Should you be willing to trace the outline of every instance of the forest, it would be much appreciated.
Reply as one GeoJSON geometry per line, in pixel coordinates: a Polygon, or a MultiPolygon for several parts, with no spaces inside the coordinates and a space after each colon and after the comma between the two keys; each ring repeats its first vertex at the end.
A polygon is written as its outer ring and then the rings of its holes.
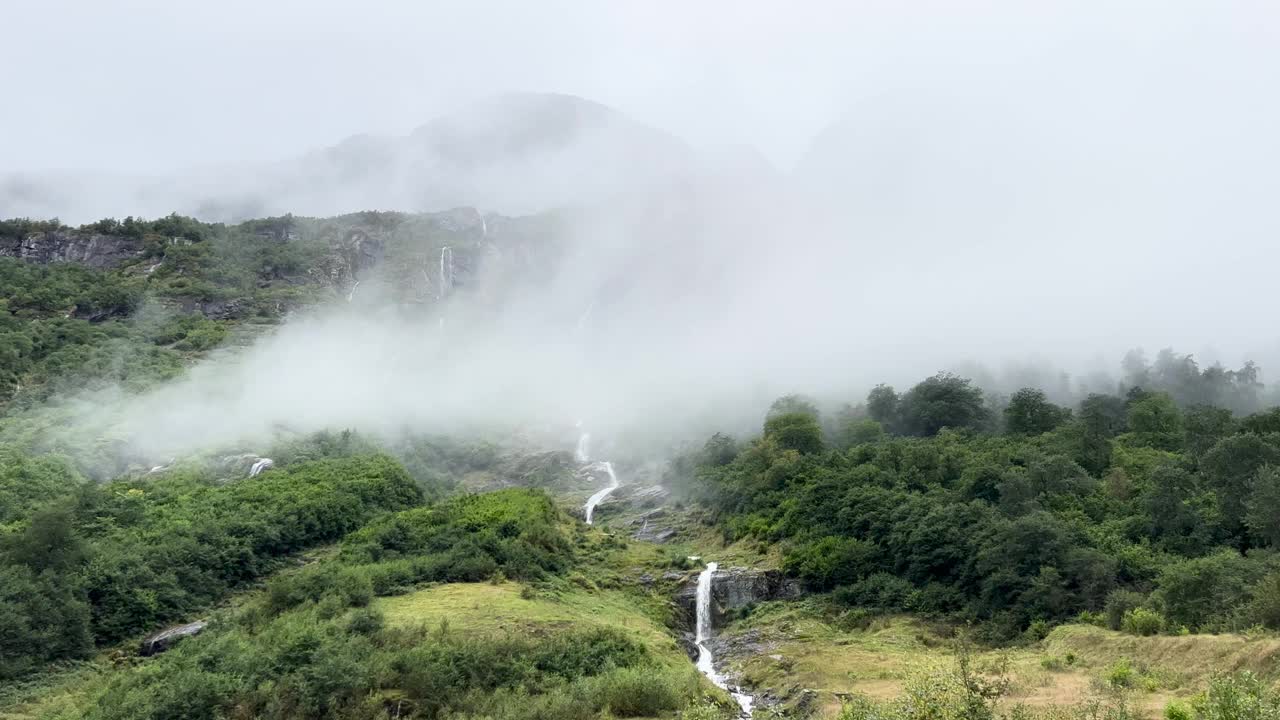
{"type": "Polygon", "coordinates": [[[884,384],[871,390],[865,402],[824,419],[811,401],[792,396],[775,401],[759,438],[741,442],[719,434],[678,464],[726,537],[784,545],[786,571],[849,607],[882,612],[910,611],[973,624],[991,641],[1006,642],[1022,636],[1039,639],[1054,625],[1071,619],[1140,634],[1239,631],[1253,627],[1280,628],[1280,408],[1261,409],[1256,369],[1198,371],[1192,360],[1164,353],[1154,367],[1140,367],[1145,386],[1132,383],[1120,394],[1089,394],[1075,408],[1056,405],[1034,387],[995,400],[963,377],[942,373],[899,393],[884,384]]]}

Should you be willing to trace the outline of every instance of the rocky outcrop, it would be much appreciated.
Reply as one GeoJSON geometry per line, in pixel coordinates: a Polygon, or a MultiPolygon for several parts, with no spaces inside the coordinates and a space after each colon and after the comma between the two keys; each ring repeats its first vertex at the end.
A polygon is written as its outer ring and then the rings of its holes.
{"type": "Polygon", "coordinates": [[[207,627],[207,621],[202,620],[187,624],[171,627],[147,637],[142,641],[139,651],[142,656],[149,656],[164,652],[183,639],[199,634],[207,627]]]}
{"type": "Polygon", "coordinates": [[[29,233],[21,237],[0,237],[0,257],[14,257],[31,263],[46,264],[57,262],[74,262],[100,269],[116,266],[142,256],[143,244],[140,238],[93,233],[64,229],[29,233]]]}
{"type": "Polygon", "coordinates": [[[225,300],[202,300],[194,298],[186,298],[181,301],[180,305],[184,313],[198,313],[214,320],[223,320],[240,319],[252,314],[253,309],[247,299],[240,298],[225,300]]]}
{"type": "MultiPolygon", "coordinates": [[[[779,570],[763,570],[735,567],[715,571],[712,581],[712,629],[722,626],[727,615],[748,605],[764,601],[794,599],[801,597],[802,591],[798,582],[787,578],[779,570]]],[[[676,602],[688,619],[688,625],[692,627],[696,609],[696,575],[681,588],[676,597],[676,602]]]]}
{"type": "Polygon", "coordinates": [[[358,228],[352,228],[341,236],[330,240],[330,252],[321,259],[317,266],[309,270],[312,276],[334,287],[349,290],[359,281],[368,277],[371,270],[381,262],[385,252],[385,243],[383,239],[358,228]]]}
{"type": "Polygon", "coordinates": [[[664,508],[658,507],[646,511],[626,524],[632,529],[631,538],[638,541],[663,544],[675,538],[678,532],[666,523],[667,512],[664,508]]]}

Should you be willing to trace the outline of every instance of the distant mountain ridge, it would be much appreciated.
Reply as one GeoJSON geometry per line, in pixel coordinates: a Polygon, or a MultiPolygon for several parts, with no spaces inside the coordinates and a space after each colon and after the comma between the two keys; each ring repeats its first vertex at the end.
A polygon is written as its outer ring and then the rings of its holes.
{"type": "Polygon", "coordinates": [[[174,211],[213,221],[231,221],[288,213],[323,216],[366,210],[436,211],[466,205],[506,214],[532,213],[552,208],[587,204],[651,187],[669,179],[687,176],[695,166],[695,151],[674,135],[639,122],[607,106],[568,94],[510,93],[482,100],[431,120],[404,137],[357,135],[328,147],[276,164],[170,174],[157,179],[93,173],[64,173],[57,175],[15,175],[0,179],[0,216],[59,217],[76,223],[129,214],[154,218],[174,211]]]}

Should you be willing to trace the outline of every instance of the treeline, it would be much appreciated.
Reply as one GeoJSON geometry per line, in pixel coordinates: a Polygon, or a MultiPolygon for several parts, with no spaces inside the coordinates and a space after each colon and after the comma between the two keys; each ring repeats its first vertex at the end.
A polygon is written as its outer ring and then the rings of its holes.
{"type": "Polygon", "coordinates": [[[784,544],[786,571],[847,606],[896,611],[907,610],[980,623],[992,639],[1043,634],[1051,623],[1082,620],[1145,633],[1280,627],[1280,408],[1239,417],[1223,406],[1181,405],[1168,393],[1132,387],[1123,395],[1093,394],[1072,409],[1055,405],[1039,389],[1021,389],[999,408],[965,378],[941,373],[901,393],[883,385],[872,390],[865,403],[824,422],[812,404],[794,397],[780,399],[765,420],[762,437],[743,443],[718,434],[683,469],[697,476],[694,489],[729,539],[751,538],[784,544]]]}

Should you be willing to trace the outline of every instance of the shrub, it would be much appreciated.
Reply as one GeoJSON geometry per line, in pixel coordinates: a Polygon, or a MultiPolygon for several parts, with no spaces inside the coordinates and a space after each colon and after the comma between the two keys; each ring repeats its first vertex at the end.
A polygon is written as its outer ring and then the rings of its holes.
{"type": "Polygon", "coordinates": [[[592,687],[599,704],[618,717],[647,717],[658,716],[679,709],[690,694],[690,688],[696,688],[699,681],[696,675],[686,670],[662,672],[656,672],[651,668],[627,668],[613,671],[597,678],[592,687]]]}
{"type": "Polygon", "coordinates": [[[1104,681],[1109,687],[1119,689],[1127,689],[1132,688],[1137,684],[1138,674],[1128,659],[1122,658],[1108,667],[1104,674],[1104,681]]]}
{"type": "Polygon", "coordinates": [[[1194,720],[1194,716],[1192,710],[1189,706],[1182,702],[1175,700],[1168,703],[1165,708],[1163,714],[1166,720],[1194,720]]]}
{"type": "Polygon", "coordinates": [[[1121,625],[1124,632],[1135,635],[1144,636],[1149,636],[1157,634],[1164,628],[1165,620],[1160,613],[1146,608],[1138,607],[1124,613],[1121,625]]]}
{"type": "Polygon", "coordinates": [[[1125,614],[1130,611],[1145,604],[1147,598],[1139,593],[1128,590],[1118,589],[1108,594],[1105,606],[1106,626],[1113,630],[1121,630],[1125,614]]]}

